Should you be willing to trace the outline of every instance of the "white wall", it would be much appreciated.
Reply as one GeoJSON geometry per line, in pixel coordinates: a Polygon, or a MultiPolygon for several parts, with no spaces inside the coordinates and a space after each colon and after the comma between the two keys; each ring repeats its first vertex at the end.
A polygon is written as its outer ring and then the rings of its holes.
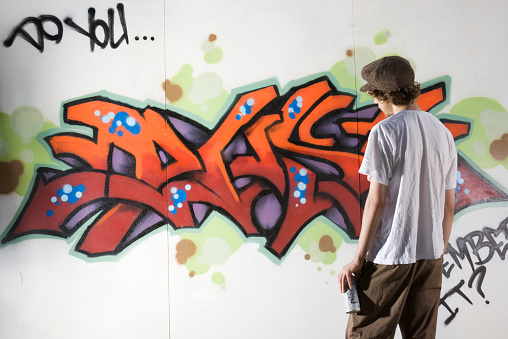
{"type": "MultiPolygon", "coordinates": [[[[0,38],[5,42],[24,18],[51,15],[63,22],[61,43],[45,40],[43,53],[18,35],[10,47],[0,45],[0,161],[3,165],[15,160],[23,162],[25,170],[15,191],[0,194],[0,233],[4,239],[26,207],[36,201],[29,199],[37,166],[68,169],[51,157],[43,136],[64,132],[91,134],[86,128],[63,123],[63,103],[97,94],[143,110],[147,105],[179,113],[212,130],[234,102],[234,95],[270,84],[276,86],[282,95],[294,86],[310,82],[325,74],[344,91],[354,95],[355,72],[377,57],[396,53],[412,60],[419,82],[431,84],[446,76],[448,100],[433,111],[455,121],[471,123],[470,135],[457,141],[457,149],[474,171],[467,184],[474,196],[456,216],[450,243],[456,250],[465,238],[473,263],[445,254],[446,270],[455,265],[443,278],[443,303],[439,313],[438,338],[506,337],[501,324],[507,298],[504,293],[507,222],[508,159],[503,157],[502,136],[508,134],[505,60],[508,29],[503,21],[508,6],[502,1],[367,1],[242,0],[184,1],[123,1],[129,43],[91,50],[89,39],[63,23],[69,16],[80,26],[88,28],[88,8],[96,8],[95,18],[107,21],[107,8],[114,9],[115,41],[123,34],[116,1],[21,1],[16,3],[0,0],[0,38]],[[175,103],[168,100],[161,85],[167,78],[184,89],[184,97],[175,103]],[[192,76],[179,73],[184,65],[192,66],[192,76]],[[206,103],[198,100],[205,93],[212,93],[206,103]],[[206,41],[211,33],[216,35],[215,45],[206,41]],[[347,50],[354,50],[354,57],[347,56],[347,50]],[[42,113],[44,124],[36,124],[42,113]],[[453,319],[449,310],[458,311],[453,319]]],[[[352,258],[356,243],[336,225],[321,217],[303,230],[280,260],[264,248],[266,241],[262,236],[247,237],[225,216],[214,212],[200,229],[175,230],[166,224],[144,236],[117,254],[89,257],[74,250],[88,225],[67,239],[35,233],[0,245],[0,338],[304,338],[341,338],[347,321],[336,280],[338,269],[352,258]],[[184,238],[197,245],[197,253],[184,265],[176,261],[177,247],[184,238]],[[319,251],[312,242],[329,233],[338,249],[335,253],[319,251]]],[[[57,27],[47,20],[43,26],[50,36],[56,34],[57,27]]],[[[363,96],[355,100],[357,109],[373,103],[363,96]]],[[[1,175],[18,179],[5,166],[1,175]]],[[[34,24],[25,29],[37,41],[34,24]]]]}

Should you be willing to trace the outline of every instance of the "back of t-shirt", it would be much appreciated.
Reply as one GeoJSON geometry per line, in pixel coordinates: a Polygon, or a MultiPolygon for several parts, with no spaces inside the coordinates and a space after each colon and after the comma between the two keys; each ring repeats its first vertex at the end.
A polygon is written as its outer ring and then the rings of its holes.
{"type": "Polygon", "coordinates": [[[423,111],[401,111],[381,122],[372,129],[360,172],[387,186],[389,194],[382,220],[367,256],[368,260],[382,264],[406,264],[421,259],[434,259],[440,257],[444,249],[442,226],[444,210],[444,194],[446,189],[454,189],[456,185],[456,150],[452,135],[440,121],[431,114],[423,111]]]}

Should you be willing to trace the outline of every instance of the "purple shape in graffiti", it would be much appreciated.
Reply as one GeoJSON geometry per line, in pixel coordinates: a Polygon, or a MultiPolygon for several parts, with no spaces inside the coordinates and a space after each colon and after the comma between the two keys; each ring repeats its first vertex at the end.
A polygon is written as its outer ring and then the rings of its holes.
{"type": "Polygon", "coordinates": [[[164,221],[164,219],[153,211],[146,211],[146,214],[142,217],[140,219],[135,225],[132,230],[124,241],[126,245],[130,243],[143,235],[143,233],[154,228],[161,226],[164,221]]]}
{"type": "MultiPolygon", "coordinates": [[[[208,132],[194,125],[197,123],[193,122],[192,124],[181,119],[174,117],[168,117],[168,121],[172,126],[182,137],[184,139],[196,147],[201,147],[205,142],[209,140],[209,136],[208,132]]],[[[171,114],[177,114],[171,111],[170,111],[171,114]]]]}
{"type": "Polygon", "coordinates": [[[254,216],[257,223],[261,228],[267,230],[271,230],[277,223],[282,214],[282,207],[280,203],[275,194],[271,193],[260,197],[254,204],[254,216]]]}
{"type": "Polygon", "coordinates": [[[200,203],[190,203],[193,214],[199,224],[201,224],[206,217],[210,209],[208,205],[200,203]]]}
{"type": "Polygon", "coordinates": [[[132,177],[135,177],[135,167],[136,169],[135,157],[131,154],[115,146],[114,145],[110,153],[110,165],[113,171],[120,174],[132,177]]]}
{"type": "Polygon", "coordinates": [[[72,216],[67,222],[60,227],[66,230],[70,233],[72,233],[85,222],[91,217],[100,211],[104,209],[104,208],[108,203],[105,201],[99,201],[88,205],[80,209],[75,213],[72,216]]]}

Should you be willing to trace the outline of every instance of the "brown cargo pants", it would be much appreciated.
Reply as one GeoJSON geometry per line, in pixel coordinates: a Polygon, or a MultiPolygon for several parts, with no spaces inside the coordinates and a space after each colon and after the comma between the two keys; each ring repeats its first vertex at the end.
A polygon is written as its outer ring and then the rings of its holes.
{"type": "Polygon", "coordinates": [[[419,339],[436,338],[437,316],[440,299],[443,259],[436,259],[420,260],[413,264],[395,265],[381,265],[366,261],[362,270],[362,274],[359,278],[357,285],[361,309],[359,313],[350,315],[346,331],[346,338],[366,338],[385,339],[394,337],[397,325],[399,325],[403,338],[419,339]]]}

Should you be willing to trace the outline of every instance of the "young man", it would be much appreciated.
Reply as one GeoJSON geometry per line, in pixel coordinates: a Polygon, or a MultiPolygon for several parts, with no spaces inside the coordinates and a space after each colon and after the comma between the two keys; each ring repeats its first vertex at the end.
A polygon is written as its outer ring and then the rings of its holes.
{"type": "Polygon", "coordinates": [[[404,338],[435,338],[442,277],[442,258],[449,239],[454,214],[457,161],[457,156],[453,137],[444,125],[430,113],[422,111],[416,102],[420,94],[420,85],[414,81],[414,72],[409,62],[399,56],[388,56],[372,62],[363,68],[361,75],[368,83],[359,89],[374,97],[374,101],[387,117],[373,128],[369,136],[367,148],[359,172],[368,176],[370,187],[363,214],[362,227],[354,260],[342,268],[338,276],[341,292],[345,293],[345,284],[351,285],[351,274],[356,276],[361,309],[360,313],[350,315],[345,338],[393,338],[398,324],[404,338]]]}

